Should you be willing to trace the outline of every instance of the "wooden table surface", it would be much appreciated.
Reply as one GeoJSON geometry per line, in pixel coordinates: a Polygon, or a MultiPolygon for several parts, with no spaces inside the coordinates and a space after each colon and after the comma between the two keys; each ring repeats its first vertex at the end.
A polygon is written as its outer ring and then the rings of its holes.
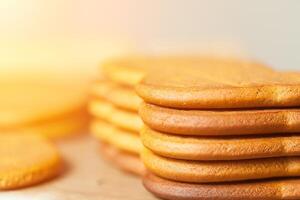
{"type": "Polygon", "coordinates": [[[110,164],[102,160],[100,156],[97,142],[88,136],[78,136],[78,137],[59,142],[58,145],[63,155],[68,168],[64,174],[57,178],[43,184],[14,191],[0,192],[0,200],[86,200],[153,200],[157,199],[154,197],[144,189],[139,178],[123,173],[110,164]]]}

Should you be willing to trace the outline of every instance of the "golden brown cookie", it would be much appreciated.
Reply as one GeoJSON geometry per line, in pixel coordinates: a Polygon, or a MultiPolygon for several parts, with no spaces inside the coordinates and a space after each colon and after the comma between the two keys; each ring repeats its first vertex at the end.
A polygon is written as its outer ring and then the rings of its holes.
{"type": "Polygon", "coordinates": [[[65,83],[41,82],[35,82],[37,83],[20,84],[13,82],[0,85],[0,91],[1,95],[0,102],[0,128],[8,128],[21,127],[61,117],[79,110],[84,111],[87,99],[87,89],[83,86],[78,86],[75,82],[73,87],[65,83]]]}
{"type": "Polygon", "coordinates": [[[59,174],[61,167],[61,160],[56,148],[44,138],[36,134],[14,134],[4,134],[0,135],[0,190],[14,189],[33,185],[41,182],[51,178],[59,174]]]}
{"type": "Polygon", "coordinates": [[[118,167],[126,172],[128,172],[136,175],[141,176],[145,173],[145,168],[138,155],[129,153],[118,149],[109,144],[101,143],[100,149],[103,157],[110,161],[118,167]]]}
{"type": "Polygon", "coordinates": [[[123,151],[126,151],[132,153],[139,154],[142,147],[142,145],[138,134],[136,133],[120,129],[106,122],[98,120],[96,120],[91,123],[91,131],[94,136],[102,141],[112,145],[118,148],[123,151]]]}
{"type": "Polygon", "coordinates": [[[138,111],[138,108],[141,102],[142,102],[141,98],[137,96],[134,89],[132,88],[117,85],[117,84],[110,83],[107,81],[103,81],[101,82],[97,82],[93,84],[91,94],[92,92],[92,95],[98,98],[104,99],[116,106],[122,109],[126,109],[132,111],[138,111]]]}
{"type": "Polygon", "coordinates": [[[142,102],[139,113],[145,124],[146,124],[153,129],[163,132],[185,135],[236,135],[259,134],[293,133],[300,131],[300,109],[295,108],[283,109],[269,109],[247,110],[238,110],[233,111],[227,110],[220,111],[196,110],[182,110],[162,107],[144,103],[142,102]]]}
{"type": "Polygon", "coordinates": [[[128,111],[121,109],[117,108],[110,103],[109,102],[98,99],[96,100],[92,100],[89,104],[89,110],[92,115],[99,118],[109,122],[119,127],[130,131],[139,132],[143,125],[143,123],[137,113],[128,111]]]}
{"type": "Polygon", "coordinates": [[[300,136],[296,135],[282,136],[278,135],[274,136],[254,136],[214,137],[192,136],[180,136],[163,133],[153,130],[145,126],[141,132],[141,139],[143,144],[157,155],[170,158],[188,160],[236,160],[260,158],[273,157],[300,156],[300,136]]]}
{"type": "Polygon", "coordinates": [[[299,106],[300,90],[300,76],[295,76],[288,74],[275,71],[262,64],[249,61],[242,61],[231,59],[210,59],[206,60],[202,60],[192,63],[179,65],[173,68],[166,67],[147,74],[137,87],[137,92],[146,102],[166,107],[197,109],[228,108],[285,107],[289,106],[299,106]]]}
{"type": "Polygon", "coordinates": [[[145,147],[142,151],[141,156],[143,162],[149,171],[161,177],[171,180],[183,182],[199,183],[222,182],[245,180],[252,180],[269,178],[280,177],[291,177],[300,176],[300,157],[292,157],[270,158],[246,160],[230,161],[190,161],[167,158],[156,155],[145,147]]]}
{"type": "Polygon", "coordinates": [[[234,200],[232,199],[241,200],[279,200],[288,199],[293,200],[300,199],[300,179],[276,179],[260,181],[243,182],[225,183],[197,184],[183,183],[171,181],[158,177],[149,173],[143,177],[143,183],[147,190],[148,190],[156,196],[163,199],[170,200],[234,200]]]}

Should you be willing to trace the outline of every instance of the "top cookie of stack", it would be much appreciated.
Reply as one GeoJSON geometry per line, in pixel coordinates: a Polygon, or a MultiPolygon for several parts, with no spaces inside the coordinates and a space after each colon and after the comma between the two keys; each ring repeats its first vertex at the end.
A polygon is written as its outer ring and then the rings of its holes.
{"type": "Polygon", "coordinates": [[[141,132],[142,141],[145,147],[142,152],[142,159],[146,167],[151,173],[145,176],[144,181],[146,188],[156,195],[165,199],[282,199],[287,196],[295,199],[300,198],[300,178],[290,178],[300,176],[300,137],[296,134],[300,129],[300,110],[296,108],[300,103],[300,76],[295,73],[278,72],[260,63],[230,59],[200,58],[180,63],[173,67],[169,65],[155,72],[149,72],[137,87],[137,92],[145,100],[140,109],[140,115],[146,125],[141,132]]]}

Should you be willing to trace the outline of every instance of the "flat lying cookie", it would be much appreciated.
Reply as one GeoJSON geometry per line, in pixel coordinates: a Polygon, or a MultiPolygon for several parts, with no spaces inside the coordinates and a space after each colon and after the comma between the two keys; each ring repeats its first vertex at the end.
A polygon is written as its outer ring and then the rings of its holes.
{"type": "Polygon", "coordinates": [[[54,119],[61,117],[79,110],[84,112],[87,100],[87,89],[83,86],[78,86],[78,84],[74,83],[73,87],[65,83],[61,83],[43,82],[39,82],[27,84],[9,83],[0,85],[0,91],[1,95],[0,102],[0,128],[22,127],[31,124],[54,119]]]}
{"type": "Polygon", "coordinates": [[[151,69],[151,64],[149,67],[149,62],[151,59],[144,57],[134,57],[130,58],[123,58],[111,60],[106,62],[101,65],[101,69],[103,73],[103,75],[109,79],[110,80],[121,85],[125,85],[134,87],[144,76],[145,72],[149,69],[151,69]]]}
{"type": "Polygon", "coordinates": [[[124,151],[132,153],[139,154],[141,149],[142,149],[142,145],[138,134],[124,130],[117,128],[114,126],[106,122],[98,120],[96,120],[91,123],[91,131],[94,136],[102,141],[110,144],[124,151]]]}
{"type": "Polygon", "coordinates": [[[163,133],[153,130],[145,126],[141,132],[141,139],[143,144],[157,155],[170,158],[188,160],[236,160],[260,158],[273,157],[300,156],[300,135],[280,136],[249,136],[219,137],[188,136],[180,136],[163,133]]]}
{"type": "Polygon", "coordinates": [[[0,135],[0,190],[14,189],[33,185],[49,179],[59,174],[61,167],[61,160],[56,148],[44,138],[36,134],[14,134],[4,134],[0,135]]]}
{"type": "Polygon", "coordinates": [[[289,73],[281,73],[273,70],[261,64],[248,61],[242,61],[230,59],[207,59],[206,61],[202,59],[188,64],[180,64],[172,68],[169,67],[161,68],[157,74],[157,71],[147,73],[147,74],[137,87],[137,92],[146,102],[166,107],[196,109],[231,108],[283,107],[290,106],[299,106],[300,90],[300,76],[289,73]]]}
{"type": "Polygon", "coordinates": [[[103,143],[101,143],[101,145],[100,149],[102,154],[106,159],[110,161],[118,167],[126,172],[128,172],[136,175],[141,176],[145,173],[145,168],[138,155],[129,153],[127,152],[121,151],[111,145],[103,143]]]}
{"type": "Polygon", "coordinates": [[[14,127],[7,129],[2,129],[2,132],[7,134],[14,133],[20,133],[24,134],[29,133],[35,133],[53,140],[66,138],[72,135],[80,133],[82,131],[87,128],[88,122],[88,116],[84,113],[80,111],[81,112],[75,112],[59,118],[45,121],[33,124],[28,125],[23,127],[14,127]]]}
{"type": "Polygon", "coordinates": [[[136,95],[134,88],[132,88],[121,86],[115,85],[117,84],[110,83],[107,81],[101,81],[93,84],[91,92],[93,96],[104,99],[116,106],[122,109],[128,109],[128,110],[137,112],[140,104],[142,102],[141,98],[136,95]]]}
{"type": "Polygon", "coordinates": [[[144,176],[143,181],[144,186],[152,193],[158,197],[163,199],[170,200],[234,200],[232,199],[241,200],[255,200],[260,199],[267,200],[300,199],[300,179],[276,179],[261,181],[226,183],[198,184],[194,184],[175,182],[160,178],[152,174],[148,174],[144,176]]]}
{"type": "Polygon", "coordinates": [[[88,123],[88,118],[86,114],[87,113],[78,112],[80,113],[74,113],[69,116],[65,116],[65,118],[49,121],[48,122],[26,127],[19,130],[26,132],[31,132],[39,134],[48,138],[56,140],[57,139],[61,139],[66,138],[73,135],[78,134],[82,131],[87,129],[88,123]]]}
{"type": "Polygon", "coordinates": [[[229,161],[190,161],[167,158],[156,155],[149,150],[145,148],[142,151],[141,156],[142,160],[149,171],[161,177],[171,180],[183,182],[200,183],[221,182],[245,180],[252,180],[269,178],[280,177],[289,177],[300,176],[300,157],[293,157],[271,158],[247,160],[229,161]]]}
{"type": "Polygon", "coordinates": [[[102,73],[108,80],[118,84],[133,87],[142,80],[145,75],[149,73],[155,73],[159,72],[164,69],[175,69],[179,67],[183,68],[184,67],[190,65],[195,65],[195,63],[206,63],[215,60],[223,60],[223,58],[217,58],[197,56],[176,56],[172,55],[170,56],[145,56],[125,57],[117,59],[109,60],[102,64],[101,67],[102,73]]]}
{"type": "Polygon", "coordinates": [[[273,109],[259,110],[219,111],[191,110],[181,110],[169,108],[165,108],[145,103],[142,102],[139,113],[144,123],[153,129],[163,132],[184,135],[238,135],[259,134],[292,133],[296,133],[300,131],[300,109],[273,109]]]}
{"type": "Polygon", "coordinates": [[[115,107],[110,103],[109,102],[98,99],[96,100],[92,100],[89,104],[89,109],[90,113],[94,116],[105,120],[119,127],[130,131],[138,132],[142,129],[143,123],[137,113],[124,110],[115,107]]]}

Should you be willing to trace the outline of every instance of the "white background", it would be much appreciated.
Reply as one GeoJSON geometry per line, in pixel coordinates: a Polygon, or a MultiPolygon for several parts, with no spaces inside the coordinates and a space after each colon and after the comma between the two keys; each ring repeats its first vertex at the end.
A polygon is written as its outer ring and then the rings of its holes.
{"type": "Polygon", "coordinates": [[[24,0],[0,0],[0,68],[14,69],[19,68],[26,69],[30,68],[41,69],[59,69],[63,68],[75,70],[80,69],[90,73],[95,71],[97,65],[103,58],[114,55],[136,53],[172,53],[176,52],[193,53],[203,52],[250,57],[261,60],[277,68],[288,70],[300,70],[300,21],[300,1],[295,0],[150,0],[24,0]]]}

